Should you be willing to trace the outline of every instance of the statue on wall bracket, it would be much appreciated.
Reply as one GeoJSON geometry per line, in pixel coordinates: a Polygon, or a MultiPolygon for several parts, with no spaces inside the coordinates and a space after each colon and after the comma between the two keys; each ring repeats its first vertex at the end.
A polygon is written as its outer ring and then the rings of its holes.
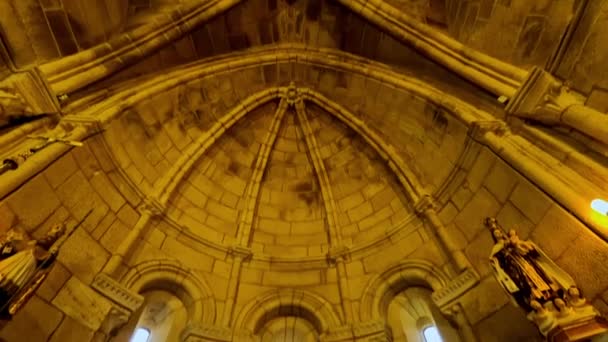
{"type": "Polygon", "coordinates": [[[40,239],[27,241],[23,235],[13,230],[0,237],[0,320],[5,321],[11,320],[14,315],[28,302],[47,277],[57,257],[61,245],[80,225],[90,215],[92,209],[66,236],[66,228],[64,224],[58,224],[54,226],[40,239]]]}
{"type": "Polygon", "coordinates": [[[593,306],[588,303],[572,278],[556,264],[535,244],[529,240],[521,240],[514,229],[507,232],[500,226],[495,218],[486,218],[485,225],[491,232],[494,242],[490,257],[490,262],[494,275],[515,305],[523,309],[527,313],[527,318],[536,324],[542,334],[549,341],[608,341],[608,323],[593,306]]]}

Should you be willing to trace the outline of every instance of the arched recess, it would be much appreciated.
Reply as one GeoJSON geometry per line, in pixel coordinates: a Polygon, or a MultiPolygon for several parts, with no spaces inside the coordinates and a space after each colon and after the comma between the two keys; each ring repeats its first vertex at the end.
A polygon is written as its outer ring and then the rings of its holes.
{"type": "Polygon", "coordinates": [[[215,301],[212,295],[213,292],[207,283],[176,261],[170,260],[151,260],[139,264],[134,267],[122,278],[121,283],[129,289],[138,293],[150,290],[165,290],[174,294],[185,304],[189,319],[189,322],[211,324],[215,323],[216,311],[215,301]]]}
{"type": "Polygon", "coordinates": [[[268,322],[276,318],[283,316],[294,316],[303,318],[313,325],[320,335],[332,328],[342,326],[343,320],[328,301],[317,295],[306,291],[291,289],[281,289],[279,290],[273,290],[259,296],[254,300],[245,305],[237,316],[232,326],[236,329],[248,331],[254,334],[258,333],[264,326],[268,322]]]}
{"type": "Polygon", "coordinates": [[[407,287],[418,286],[426,287],[435,291],[440,289],[448,284],[449,279],[440,268],[427,261],[419,260],[408,260],[391,267],[376,276],[369,281],[362,297],[360,313],[361,312],[361,321],[366,321],[382,319],[386,316],[388,306],[393,298],[407,287]]]}

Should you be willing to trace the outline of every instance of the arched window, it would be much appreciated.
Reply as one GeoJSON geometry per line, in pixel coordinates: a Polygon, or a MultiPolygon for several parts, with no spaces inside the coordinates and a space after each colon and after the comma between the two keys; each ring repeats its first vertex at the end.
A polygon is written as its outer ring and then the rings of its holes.
{"type": "Polygon", "coordinates": [[[424,328],[423,333],[424,338],[425,342],[443,342],[443,341],[436,326],[432,325],[433,326],[428,326],[424,328]]]}
{"type": "Polygon", "coordinates": [[[148,329],[144,328],[136,328],[135,332],[130,341],[131,342],[148,342],[150,336],[150,332],[148,329]]]}

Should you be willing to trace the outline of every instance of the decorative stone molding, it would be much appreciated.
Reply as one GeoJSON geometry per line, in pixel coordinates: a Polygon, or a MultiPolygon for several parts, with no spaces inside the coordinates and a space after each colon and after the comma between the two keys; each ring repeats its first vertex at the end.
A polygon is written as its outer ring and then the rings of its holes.
{"type": "Polygon", "coordinates": [[[337,245],[329,248],[329,250],[327,254],[327,259],[330,264],[334,264],[340,261],[344,261],[347,262],[350,260],[351,256],[350,250],[347,246],[341,245],[337,245]]]}
{"type": "Polygon", "coordinates": [[[253,254],[252,250],[250,248],[243,246],[239,245],[235,245],[231,247],[230,247],[228,251],[228,255],[236,259],[239,259],[243,261],[246,261],[252,258],[253,254]]]}
{"type": "Polygon", "coordinates": [[[116,304],[132,312],[135,311],[143,304],[144,298],[140,295],[129,290],[105,273],[100,273],[93,279],[92,288],[94,289],[116,304]]]}
{"type": "Polygon", "coordinates": [[[164,212],[164,207],[157,199],[149,197],[146,197],[141,204],[137,208],[140,213],[147,213],[152,217],[157,217],[161,216],[164,212]]]}
{"type": "Polygon", "coordinates": [[[517,91],[506,107],[507,114],[533,119],[547,123],[559,123],[561,111],[570,105],[580,103],[578,97],[565,85],[552,76],[551,74],[538,67],[533,67],[528,76],[528,77],[517,91]]]}
{"type": "Polygon", "coordinates": [[[123,308],[117,306],[113,306],[110,310],[106,316],[105,320],[103,321],[99,330],[109,337],[114,336],[118,330],[122,328],[128,321],[133,311],[128,311],[123,308]]]}
{"type": "MultiPolygon", "coordinates": [[[[222,327],[213,325],[197,324],[189,325],[183,332],[181,336],[181,340],[185,342],[206,342],[210,341],[225,342],[233,341],[233,334],[232,329],[226,327],[222,327]]],[[[248,339],[244,336],[240,336],[245,338],[246,341],[248,339]]],[[[239,341],[243,341],[243,339],[237,339],[239,341]]],[[[237,341],[235,338],[234,341],[237,341]]]]}
{"type": "Polygon", "coordinates": [[[473,269],[469,268],[452,280],[444,287],[433,292],[432,298],[436,305],[442,310],[448,308],[462,295],[477,284],[480,278],[476,271],[473,269]]]}
{"type": "Polygon", "coordinates": [[[372,321],[357,323],[353,325],[353,332],[355,337],[358,338],[366,337],[368,338],[372,337],[376,338],[387,337],[387,340],[391,335],[391,330],[384,320],[375,320],[372,321]]]}
{"type": "Polygon", "coordinates": [[[392,333],[390,328],[384,319],[362,322],[358,322],[351,325],[347,325],[339,327],[332,328],[320,336],[320,341],[324,342],[361,341],[379,341],[386,342],[392,340],[392,333]]]}
{"type": "Polygon", "coordinates": [[[294,82],[291,82],[289,86],[287,88],[283,88],[281,91],[281,98],[286,100],[287,104],[291,106],[295,106],[297,104],[302,103],[303,99],[294,82]]]}
{"type": "Polygon", "coordinates": [[[414,206],[414,210],[417,214],[418,215],[423,215],[427,210],[431,210],[436,209],[436,205],[431,195],[427,194],[421,196],[414,206]]]}
{"type": "Polygon", "coordinates": [[[0,82],[0,119],[4,118],[30,116],[35,116],[43,114],[60,113],[59,106],[56,98],[52,94],[43,78],[36,69],[25,72],[21,72],[12,74],[8,77],[0,82]]]}
{"type": "Polygon", "coordinates": [[[504,121],[498,120],[480,120],[478,121],[474,121],[470,124],[468,134],[470,137],[477,141],[483,141],[485,134],[489,133],[493,133],[499,136],[503,136],[507,134],[510,130],[508,126],[504,121]]]}

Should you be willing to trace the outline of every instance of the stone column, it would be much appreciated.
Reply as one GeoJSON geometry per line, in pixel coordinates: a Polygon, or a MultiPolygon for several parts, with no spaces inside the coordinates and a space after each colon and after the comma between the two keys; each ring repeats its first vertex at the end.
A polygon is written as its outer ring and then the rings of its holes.
{"type": "Polygon", "coordinates": [[[249,248],[238,246],[230,248],[229,254],[233,259],[230,274],[227,292],[227,296],[222,317],[222,326],[226,327],[230,327],[231,322],[237,295],[238,293],[237,289],[240,281],[240,277],[243,263],[251,258],[253,254],[249,248]]]}
{"type": "Polygon", "coordinates": [[[605,114],[584,105],[585,99],[582,95],[575,92],[541,68],[535,67],[529,74],[527,79],[509,102],[505,109],[511,115],[552,125],[560,124],[574,129],[608,145],[608,118],[605,114]]]}
{"type": "Polygon", "coordinates": [[[328,259],[329,263],[335,265],[337,274],[339,290],[345,317],[346,323],[354,322],[354,313],[350,289],[348,279],[346,272],[346,263],[349,259],[349,249],[343,246],[337,246],[330,248],[328,255],[328,259]]]}
{"type": "Polygon", "coordinates": [[[457,245],[454,238],[439,218],[432,197],[429,195],[423,195],[415,206],[416,212],[430,224],[437,236],[439,241],[448,253],[457,275],[468,269],[473,268],[462,250],[458,249],[457,245]]]}
{"type": "Polygon", "coordinates": [[[123,263],[125,258],[135,245],[141,238],[149,222],[154,216],[158,216],[162,211],[160,204],[155,199],[146,199],[142,205],[138,208],[141,214],[141,215],[135,226],[130,230],[128,234],[120,244],[104,267],[102,272],[114,277],[123,263]]]}

